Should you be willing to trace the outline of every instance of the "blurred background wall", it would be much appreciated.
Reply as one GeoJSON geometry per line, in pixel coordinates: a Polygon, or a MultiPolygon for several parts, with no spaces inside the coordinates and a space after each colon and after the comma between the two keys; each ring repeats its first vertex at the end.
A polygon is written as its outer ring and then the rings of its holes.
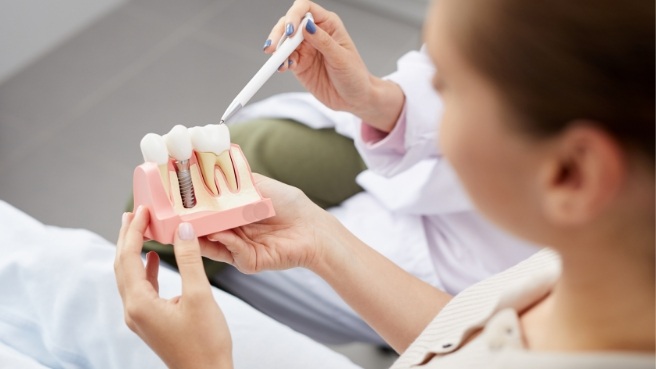
{"type": "Polygon", "coordinates": [[[44,0],[0,0],[0,84],[11,75],[16,73],[23,67],[34,61],[70,37],[77,31],[82,29],[101,17],[126,0],[58,0],[54,1],[44,0]]]}
{"type": "MultiPolygon", "coordinates": [[[[0,57],[0,83],[19,70],[66,40],[78,31],[89,25],[122,3],[128,0],[0,0],[0,57]]],[[[416,24],[421,24],[427,0],[340,0],[361,7],[416,24]]]]}

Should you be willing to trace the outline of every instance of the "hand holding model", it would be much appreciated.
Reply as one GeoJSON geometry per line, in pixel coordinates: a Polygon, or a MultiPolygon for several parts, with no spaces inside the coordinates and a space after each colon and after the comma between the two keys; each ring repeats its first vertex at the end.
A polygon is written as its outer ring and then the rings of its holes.
{"type": "Polygon", "coordinates": [[[203,269],[198,242],[191,223],[181,223],[176,234],[174,251],[182,281],[182,295],[167,300],[160,297],[158,283],[159,256],[154,252],[148,253],[146,267],[142,262],[141,255],[144,233],[150,221],[149,211],[143,207],[139,207],[134,214],[127,213],[123,215],[122,224],[117,244],[115,271],[118,287],[123,302],[126,324],[137,334],[159,355],[169,368],[232,368],[232,341],[225,319],[212,294],[210,286],[203,269]]]}
{"type": "Polygon", "coordinates": [[[305,32],[304,41],[289,58],[289,62],[282,65],[279,71],[292,70],[302,85],[319,100],[330,108],[349,112],[364,120],[370,125],[384,132],[390,132],[402,110],[404,103],[404,96],[400,87],[393,82],[384,80],[371,75],[359,54],[353,42],[337,14],[326,10],[319,5],[306,0],[297,0],[273,28],[263,50],[267,53],[273,53],[282,34],[290,36],[297,32],[305,32]],[[297,29],[303,17],[308,11],[314,16],[314,22],[309,22],[303,31],[297,29]]]}
{"type": "Polygon", "coordinates": [[[263,196],[271,199],[277,215],[259,222],[209,235],[200,241],[203,256],[214,260],[226,262],[235,266],[243,273],[254,273],[266,270],[278,270],[296,267],[315,268],[322,260],[324,241],[330,238],[336,228],[340,227],[339,222],[330,214],[324,211],[314,203],[299,189],[261,175],[253,174],[255,185],[263,196]]]}
{"type": "Polygon", "coordinates": [[[123,302],[126,324],[154,350],[170,368],[232,368],[232,345],[231,336],[223,314],[213,297],[208,280],[204,272],[201,255],[215,259],[230,262],[245,272],[254,272],[266,269],[278,269],[298,266],[313,267],[322,259],[317,255],[321,250],[317,241],[329,238],[327,232],[340,225],[332,216],[311,202],[300,190],[260,175],[254,175],[256,185],[264,196],[272,198],[275,209],[280,209],[275,217],[252,225],[222,232],[209,237],[224,241],[226,245],[198,238],[191,223],[181,223],[177,230],[173,247],[182,282],[182,294],[169,300],[160,297],[157,278],[159,266],[159,256],[152,251],[147,254],[145,268],[141,258],[144,234],[151,221],[150,210],[144,207],[138,207],[134,214],[124,213],[116,251],[115,272],[119,291],[123,302]],[[314,225],[327,225],[315,229],[314,225]]]}

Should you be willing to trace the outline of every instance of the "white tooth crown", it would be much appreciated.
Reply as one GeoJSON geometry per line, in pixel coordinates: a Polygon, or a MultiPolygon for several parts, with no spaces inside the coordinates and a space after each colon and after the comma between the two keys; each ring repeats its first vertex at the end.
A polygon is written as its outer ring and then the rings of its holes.
{"type": "Polygon", "coordinates": [[[214,181],[216,180],[221,181],[221,178],[225,177],[224,185],[225,189],[235,192],[238,192],[238,184],[233,165],[230,156],[230,151],[231,144],[229,131],[226,125],[222,124],[218,125],[210,124],[203,127],[194,127],[189,129],[191,135],[192,145],[195,151],[203,176],[206,185],[214,195],[219,195],[221,191],[219,190],[220,184],[214,181]],[[215,171],[217,166],[223,174],[220,179],[216,177],[215,171]]]}
{"type": "Polygon", "coordinates": [[[203,127],[194,127],[189,129],[191,135],[191,139],[194,150],[198,152],[211,152],[217,155],[219,155],[230,148],[230,134],[226,125],[222,124],[218,125],[209,124],[203,127]]]}
{"type": "MultiPolygon", "coordinates": [[[[203,212],[221,212],[258,203],[263,199],[254,185],[249,167],[243,154],[236,145],[232,146],[228,126],[211,124],[205,126],[187,128],[181,125],[174,126],[169,133],[160,136],[151,132],[141,139],[141,148],[145,161],[158,164],[159,173],[166,193],[166,197],[170,202],[175,213],[179,215],[185,215],[203,212]],[[193,206],[187,206],[188,192],[183,192],[182,172],[186,173],[189,184],[193,186],[193,199],[197,201],[193,206]],[[171,158],[178,160],[174,166],[170,166],[171,158]],[[186,164],[185,172],[179,169],[186,164]]],[[[163,197],[150,197],[148,201],[163,202],[163,197]]],[[[151,166],[147,164],[148,176],[150,177],[151,166]]]]}
{"type": "Polygon", "coordinates": [[[170,132],[164,136],[169,155],[179,161],[190,159],[193,150],[189,131],[184,125],[177,125],[172,128],[170,132]]]}
{"type": "Polygon", "coordinates": [[[140,146],[145,163],[146,162],[153,162],[159,165],[168,164],[169,155],[165,141],[163,137],[157,134],[153,133],[148,133],[141,139],[140,146]]]}

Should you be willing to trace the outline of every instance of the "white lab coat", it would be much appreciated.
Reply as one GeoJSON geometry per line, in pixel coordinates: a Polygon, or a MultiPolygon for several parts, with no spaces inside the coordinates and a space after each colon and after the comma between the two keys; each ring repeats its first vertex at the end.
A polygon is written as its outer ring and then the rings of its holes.
{"type": "MultiPolygon", "coordinates": [[[[308,93],[291,93],[278,95],[247,107],[234,121],[268,117],[293,119],[314,128],[334,128],[341,134],[354,138],[357,147],[369,169],[358,175],[357,181],[365,191],[357,195],[330,211],[361,239],[409,272],[435,286],[453,294],[493,274],[500,272],[533,254],[538,248],[515,238],[493,226],[476,212],[452,169],[443,157],[436,144],[442,107],[441,100],[432,87],[433,66],[424,49],[407,53],[399,60],[397,71],[386,78],[395,82],[402,88],[406,96],[405,117],[385,139],[374,144],[365,142],[361,130],[362,122],[352,114],[330,110],[308,93]]],[[[379,342],[370,333],[337,335],[325,332],[336,325],[315,327],[311,316],[301,325],[297,324],[299,311],[286,300],[303,301],[308,288],[313,290],[311,301],[303,305],[303,310],[334,309],[317,315],[317,319],[342,319],[351,312],[346,305],[333,300],[339,298],[321,281],[306,282],[315,278],[304,271],[287,271],[284,277],[271,274],[261,278],[230,272],[222,279],[249,302],[300,331],[323,341],[337,343],[353,340],[379,342]],[[264,299],[261,295],[263,289],[282,291],[278,298],[269,293],[264,299]]],[[[344,330],[360,329],[368,332],[366,327],[350,321],[344,324],[344,330]]]]}

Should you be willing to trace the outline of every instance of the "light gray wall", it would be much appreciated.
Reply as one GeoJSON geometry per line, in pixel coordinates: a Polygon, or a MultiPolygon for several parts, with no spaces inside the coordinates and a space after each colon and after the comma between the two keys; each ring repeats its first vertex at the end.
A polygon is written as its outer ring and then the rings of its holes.
{"type": "MultiPolygon", "coordinates": [[[[122,3],[129,0],[0,0],[0,83],[65,40],[72,35],[122,3]]],[[[417,25],[421,25],[429,0],[338,0],[417,25]]]]}
{"type": "Polygon", "coordinates": [[[83,28],[95,20],[126,0],[0,0],[0,83],[25,66],[56,46],[75,32],[83,28]]]}
{"type": "MultiPolygon", "coordinates": [[[[394,19],[400,20],[419,26],[423,24],[427,8],[430,0],[337,0],[343,2],[381,13],[383,15],[390,16],[394,19]]],[[[322,1],[318,0],[319,4],[322,1]]]]}

